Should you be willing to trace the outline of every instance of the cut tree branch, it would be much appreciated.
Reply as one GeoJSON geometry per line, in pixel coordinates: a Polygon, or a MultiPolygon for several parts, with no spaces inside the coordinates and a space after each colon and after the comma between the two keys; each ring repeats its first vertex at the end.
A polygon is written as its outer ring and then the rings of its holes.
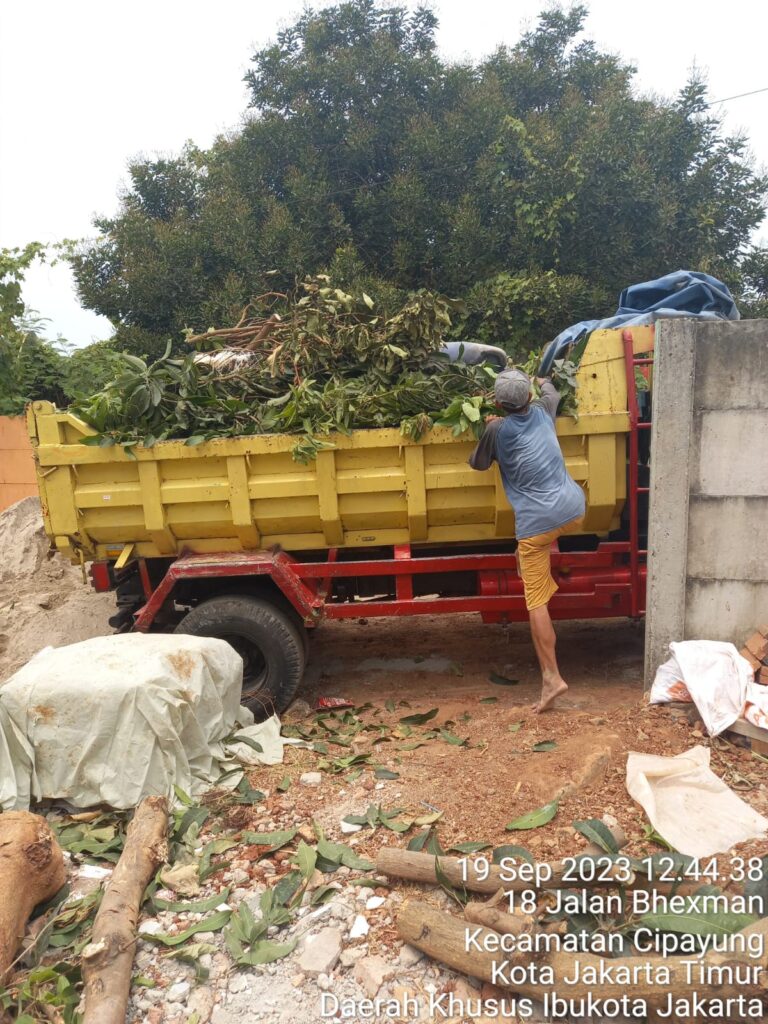
{"type": "Polygon", "coordinates": [[[94,922],[91,943],[82,951],[85,1000],[83,1024],[124,1024],[129,993],[139,911],[144,892],[154,873],[167,857],[168,804],[165,797],[146,797],[138,807],[128,828],[124,848],[106,890],[94,922]]]}
{"type": "MultiPolygon", "coordinates": [[[[592,995],[607,999],[619,999],[628,993],[625,981],[612,980],[622,968],[637,969],[637,979],[631,986],[632,997],[645,1000],[651,1006],[657,1005],[670,992],[674,998],[696,994],[701,998],[736,999],[739,995],[766,1000],[766,991],[757,980],[752,984],[736,984],[726,980],[716,986],[703,984],[694,977],[689,982],[683,958],[659,956],[607,959],[589,953],[561,951],[546,951],[533,955],[527,951],[498,952],[499,932],[479,926],[471,928],[479,949],[467,941],[468,922],[420,901],[409,901],[397,916],[396,925],[402,939],[437,960],[456,970],[534,999],[540,999],[547,990],[572,1001],[592,995]],[[514,968],[524,968],[526,973],[522,981],[506,985],[494,970],[494,965],[505,964],[507,973],[514,968]],[[545,965],[552,969],[553,983],[544,987],[530,970],[533,960],[538,969],[545,965]],[[595,968],[598,977],[607,968],[607,979],[596,985],[579,980],[587,967],[595,968]],[[662,973],[662,969],[670,971],[669,987],[661,986],[652,979],[662,973]]],[[[703,964],[723,964],[724,957],[702,957],[703,964]]]]}

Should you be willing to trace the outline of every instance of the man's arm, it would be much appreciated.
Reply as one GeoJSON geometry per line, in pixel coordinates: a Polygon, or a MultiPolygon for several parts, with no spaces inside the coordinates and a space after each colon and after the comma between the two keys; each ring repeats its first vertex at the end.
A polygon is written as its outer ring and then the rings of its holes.
{"type": "Polygon", "coordinates": [[[540,401],[550,415],[553,421],[556,419],[560,397],[559,393],[550,379],[538,379],[541,386],[541,396],[540,401]]]}
{"type": "Polygon", "coordinates": [[[471,468],[481,471],[489,469],[496,458],[496,436],[503,420],[498,418],[487,422],[484,432],[468,461],[471,468]]]}

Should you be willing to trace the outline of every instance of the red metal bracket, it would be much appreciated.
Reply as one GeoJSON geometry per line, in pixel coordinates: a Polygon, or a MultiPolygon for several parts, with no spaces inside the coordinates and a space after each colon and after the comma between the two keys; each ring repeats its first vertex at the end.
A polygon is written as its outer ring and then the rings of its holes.
{"type": "Polygon", "coordinates": [[[222,553],[211,555],[181,555],[168,569],[163,579],[144,606],[136,615],[134,629],[143,632],[148,631],[161,608],[170,597],[177,582],[181,580],[262,575],[269,575],[307,624],[315,625],[324,602],[313,589],[309,588],[292,569],[293,559],[284,552],[259,551],[255,552],[222,553]]]}

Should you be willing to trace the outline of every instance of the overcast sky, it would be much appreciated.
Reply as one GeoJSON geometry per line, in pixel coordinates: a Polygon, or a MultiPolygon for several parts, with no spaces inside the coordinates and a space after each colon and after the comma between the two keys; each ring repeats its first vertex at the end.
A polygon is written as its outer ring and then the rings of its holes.
{"type": "MultiPolygon", "coordinates": [[[[19,246],[33,240],[48,242],[91,235],[93,215],[114,213],[128,160],[140,154],[174,153],[188,138],[205,147],[221,131],[237,126],[248,99],[242,80],[251,52],[265,44],[302,9],[294,0],[220,0],[214,5],[193,0],[134,0],[129,4],[107,3],[102,0],[30,0],[14,3],[0,1],[0,247],[19,246]]],[[[723,7],[682,0],[647,0],[642,4],[620,0],[589,0],[588,34],[601,45],[637,65],[637,89],[671,96],[684,84],[693,65],[707,74],[712,100],[768,87],[768,7],[751,0],[733,0],[723,7]]],[[[445,57],[478,59],[502,43],[513,44],[545,5],[544,0],[434,0],[432,6],[440,20],[438,44],[445,57]]],[[[38,267],[29,274],[24,294],[27,304],[50,320],[49,335],[61,334],[80,345],[110,335],[110,323],[79,306],[67,268],[38,267]]],[[[757,162],[768,166],[768,91],[722,105],[729,129],[747,131],[757,162]]]]}

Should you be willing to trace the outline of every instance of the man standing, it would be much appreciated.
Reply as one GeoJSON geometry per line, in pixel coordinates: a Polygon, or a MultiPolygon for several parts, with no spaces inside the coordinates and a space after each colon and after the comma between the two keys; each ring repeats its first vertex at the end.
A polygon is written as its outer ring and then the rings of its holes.
{"type": "Polygon", "coordinates": [[[547,604],[558,588],[551,574],[550,547],[564,532],[577,532],[585,514],[585,499],[583,491],[568,474],[554,426],[560,396],[551,381],[541,381],[541,399],[532,401],[531,380],[522,370],[505,370],[496,377],[495,399],[506,415],[488,419],[484,433],[468,462],[474,470],[488,470],[494,461],[498,463],[506,495],[514,510],[518,565],[523,582],[526,605],[529,613],[532,637],[542,674],[542,697],[534,709],[538,713],[548,710],[568,687],[560,674],[555,654],[556,638],[547,604]]]}

